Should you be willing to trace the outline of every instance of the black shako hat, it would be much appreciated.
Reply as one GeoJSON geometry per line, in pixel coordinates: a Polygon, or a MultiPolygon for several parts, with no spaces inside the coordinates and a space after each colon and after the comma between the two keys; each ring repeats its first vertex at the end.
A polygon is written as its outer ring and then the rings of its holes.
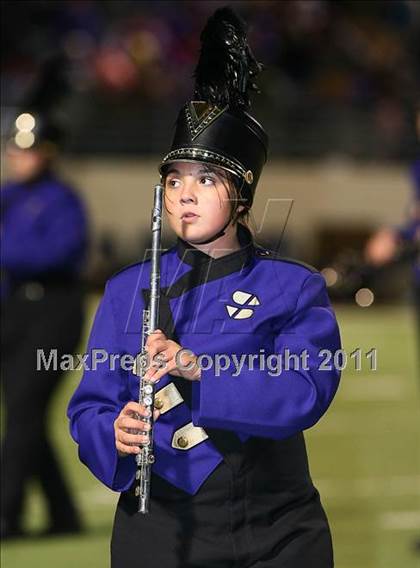
{"type": "Polygon", "coordinates": [[[256,61],[247,42],[246,26],[228,6],[217,10],[209,19],[201,34],[201,49],[199,61],[194,74],[196,81],[195,86],[194,99],[183,106],[177,120],[175,133],[171,148],[160,164],[159,170],[162,175],[166,165],[176,161],[189,161],[194,160],[215,165],[235,175],[238,179],[242,196],[250,207],[263,166],[267,158],[268,137],[262,126],[247,112],[250,107],[249,91],[258,90],[254,82],[255,77],[262,70],[262,65],[256,61]]]}

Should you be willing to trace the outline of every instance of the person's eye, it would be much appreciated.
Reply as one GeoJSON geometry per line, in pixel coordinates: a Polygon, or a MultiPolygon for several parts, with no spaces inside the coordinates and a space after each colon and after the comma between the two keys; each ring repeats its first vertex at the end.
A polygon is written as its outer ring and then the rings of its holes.
{"type": "Polygon", "coordinates": [[[172,179],[170,179],[166,182],[168,187],[171,188],[175,188],[179,187],[180,181],[174,178],[172,179]]]}
{"type": "Polygon", "coordinates": [[[214,185],[215,181],[213,177],[209,176],[204,176],[200,178],[200,183],[202,183],[204,185],[211,186],[209,185],[214,185]]]}

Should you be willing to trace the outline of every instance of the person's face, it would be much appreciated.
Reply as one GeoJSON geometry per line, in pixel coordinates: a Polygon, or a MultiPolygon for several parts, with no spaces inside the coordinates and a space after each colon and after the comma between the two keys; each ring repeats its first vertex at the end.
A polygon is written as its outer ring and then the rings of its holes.
{"type": "Polygon", "coordinates": [[[23,150],[9,144],[6,150],[6,165],[8,177],[17,182],[23,182],[28,181],[37,175],[47,166],[48,158],[45,153],[40,149],[29,149],[23,150]]]}
{"type": "Polygon", "coordinates": [[[227,181],[220,176],[217,172],[209,171],[203,163],[197,162],[175,162],[168,167],[165,183],[165,205],[170,225],[176,234],[184,240],[192,243],[206,240],[223,228],[229,217],[231,209],[231,200],[229,196],[227,181]]]}

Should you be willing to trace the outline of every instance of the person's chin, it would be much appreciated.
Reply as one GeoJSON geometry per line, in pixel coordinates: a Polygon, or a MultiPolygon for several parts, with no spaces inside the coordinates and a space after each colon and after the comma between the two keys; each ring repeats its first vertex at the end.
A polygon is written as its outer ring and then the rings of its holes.
{"type": "Polygon", "coordinates": [[[199,243],[208,239],[217,232],[216,228],[213,232],[210,230],[206,230],[196,225],[188,224],[190,225],[184,224],[180,228],[179,236],[184,240],[189,242],[192,244],[199,243]]]}

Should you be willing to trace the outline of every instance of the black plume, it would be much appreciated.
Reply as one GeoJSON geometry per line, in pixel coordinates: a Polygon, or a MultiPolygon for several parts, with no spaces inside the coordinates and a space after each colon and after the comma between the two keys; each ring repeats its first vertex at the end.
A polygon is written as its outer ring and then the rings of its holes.
{"type": "Polygon", "coordinates": [[[206,101],[221,108],[227,105],[231,108],[246,109],[250,107],[249,91],[259,91],[254,82],[256,75],[264,68],[255,58],[247,42],[246,27],[230,7],[219,8],[209,19],[200,36],[202,44],[199,61],[195,70],[194,75],[196,82],[194,95],[196,100],[206,101]]]}

